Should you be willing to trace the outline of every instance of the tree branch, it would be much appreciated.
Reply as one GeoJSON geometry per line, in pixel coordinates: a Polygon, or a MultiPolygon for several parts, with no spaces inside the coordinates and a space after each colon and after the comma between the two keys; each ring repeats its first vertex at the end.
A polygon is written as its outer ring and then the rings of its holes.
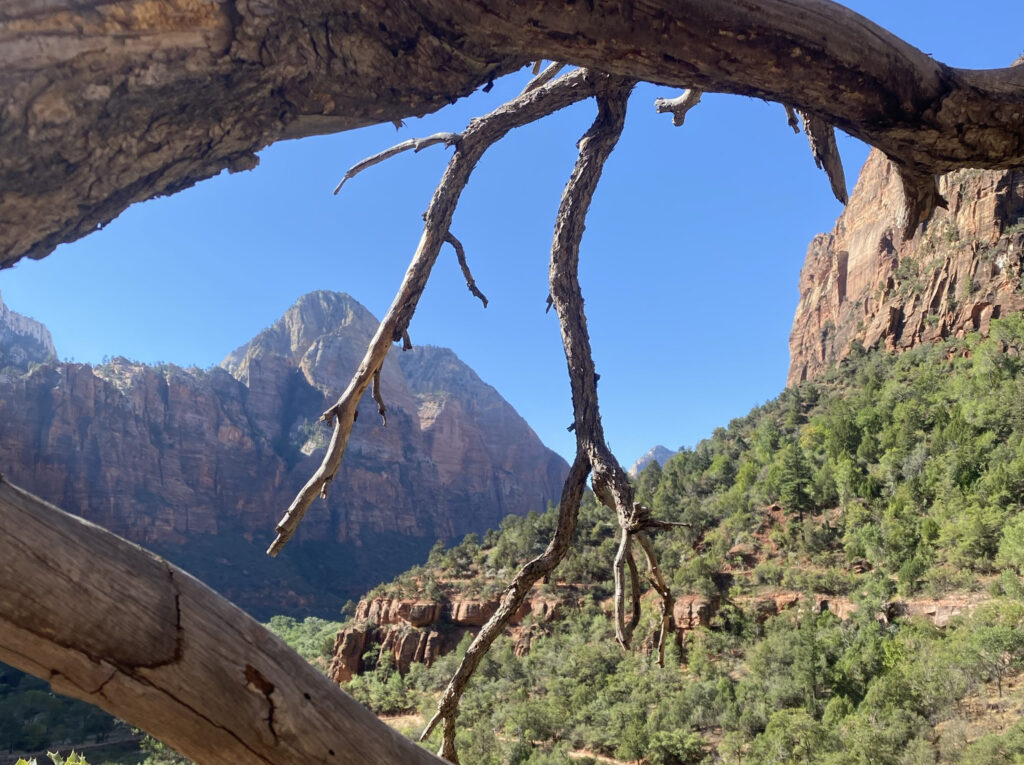
{"type": "Polygon", "coordinates": [[[54,691],[84,700],[144,729],[194,761],[208,765],[305,765],[312,762],[351,765],[439,762],[435,757],[397,734],[245,613],[172,564],[88,522],[68,514],[0,479],[0,533],[6,544],[0,559],[0,660],[49,681],[54,691]]]}
{"type": "Polygon", "coordinates": [[[420,242],[394,300],[370,342],[364,358],[346,389],[335,404],[322,415],[322,419],[334,425],[334,432],[321,465],[295,498],[276,528],[277,536],[267,553],[275,556],[292,536],[310,504],[320,496],[339,469],[355,419],[358,403],[383,363],[392,342],[401,337],[407,343],[407,329],[442,245],[448,235],[455,208],[475,166],[486,150],[516,127],[526,124],[593,95],[609,78],[577,70],[542,87],[521,95],[482,118],[474,120],[464,132],[429,205],[420,242]]]}
{"type": "Polygon", "coordinates": [[[805,130],[813,157],[818,168],[824,169],[829,179],[833,193],[838,201],[845,205],[848,201],[845,176],[841,159],[837,146],[833,126],[813,115],[803,112],[803,117],[805,130]]]}
{"type": "Polygon", "coordinates": [[[481,301],[484,308],[488,306],[488,301],[484,294],[479,290],[469,268],[464,248],[461,242],[449,231],[446,235],[445,241],[452,245],[455,250],[457,258],[469,291],[481,301]]]}
{"type": "Polygon", "coordinates": [[[398,154],[411,150],[416,153],[427,147],[439,144],[443,144],[446,148],[456,145],[460,138],[459,134],[447,132],[442,132],[423,138],[416,138],[407,140],[361,161],[349,168],[341,180],[333,190],[333,194],[337,195],[345,183],[367,168],[380,163],[398,154]]]}
{"type": "Polygon", "coordinates": [[[561,3],[492,0],[485,14],[474,0],[397,8],[384,0],[235,4],[203,0],[165,0],[166,13],[131,12],[147,0],[102,4],[52,0],[26,14],[19,2],[0,11],[0,91],[10,95],[6,113],[20,117],[0,122],[0,200],[0,268],[26,256],[40,257],[110,221],[131,203],[180,190],[222,171],[255,167],[258,151],[277,140],[344,130],[430,112],[540,58],[676,87],[754,96],[792,105],[876,147],[916,176],[933,175],[964,167],[1024,166],[1024,68],[972,71],[947,67],[857,14],[827,0],[753,0],[648,0],[642,14],[619,14],[617,7],[600,4],[567,12],[561,3]]]}
{"type": "Polygon", "coordinates": [[[692,88],[685,91],[679,96],[673,99],[657,98],[654,102],[656,113],[672,113],[674,126],[683,126],[687,112],[700,102],[703,91],[698,88],[692,88]]]}

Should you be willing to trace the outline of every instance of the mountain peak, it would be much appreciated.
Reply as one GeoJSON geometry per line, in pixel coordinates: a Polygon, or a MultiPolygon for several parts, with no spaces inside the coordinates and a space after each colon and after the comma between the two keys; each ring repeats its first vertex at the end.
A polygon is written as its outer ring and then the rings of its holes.
{"type": "Polygon", "coordinates": [[[317,343],[327,336],[343,331],[351,337],[368,341],[378,326],[378,320],[362,305],[347,293],[319,290],[302,295],[278,320],[247,343],[232,352],[221,362],[221,366],[238,378],[247,358],[272,355],[284,357],[289,363],[298,364],[317,343]]]}
{"type": "Polygon", "coordinates": [[[628,472],[630,476],[637,477],[652,461],[656,461],[663,467],[667,460],[673,456],[678,452],[670,450],[662,445],[656,445],[650,449],[635,462],[628,472]]]}

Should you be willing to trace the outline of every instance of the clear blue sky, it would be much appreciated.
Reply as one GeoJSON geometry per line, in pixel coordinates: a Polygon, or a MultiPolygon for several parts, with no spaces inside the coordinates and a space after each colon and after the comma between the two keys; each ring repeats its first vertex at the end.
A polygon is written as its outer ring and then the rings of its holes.
{"type": "MultiPolygon", "coordinates": [[[[831,228],[840,210],[823,173],[814,166],[804,137],[793,134],[778,103],[708,94],[680,129],[653,110],[652,100],[675,92],[645,85],[636,90],[624,136],[608,165],[591,212],[582,251],[582,278],[600,384],[602,412],[609,444],[626,466],[653,444],[690,445],[783,390],[799,271],[810,237],[831,228]]],[[[49,258],[0,272],[0,290],[8,306],[48,324],[61,357],[97,363],[104,355],[210,366],[272,322],[303,293],[321,288],[348,292],[380,317],[390,303],[419,237],[422,213],[451,152],[438,147],[392,159],[349,182],[337,198],[330,192],[350,164],[406,138],[455,129],[517,93],[529,75],[525,71],[398,132],[390,125],[278,144],[264,151],[256,171],[210,179],[180,194],[134,206],[101,232],[60,248],[49,258]]],[[[518,409],[548,445],[571,458],[569,389],[555,316],[544,314],[548,252],[560,191],[575,158],[575,142],[593,118],[590,102],[515,132],[484,157],[463,197],[452,230],[464,242],[478,284],[491,301],[486,311],[466,290],[452,251],[444,251],[409,331],[414,343],[450,346],[518,409]]],[[[891,0],[847,4],[949,65],[976,68],[1006,66],[1024,49],[1024,4],[1017,0],[954,2],[891,0]]],[[[868,149],[843,135],[839,140],[851,189],[868,149]]]]}

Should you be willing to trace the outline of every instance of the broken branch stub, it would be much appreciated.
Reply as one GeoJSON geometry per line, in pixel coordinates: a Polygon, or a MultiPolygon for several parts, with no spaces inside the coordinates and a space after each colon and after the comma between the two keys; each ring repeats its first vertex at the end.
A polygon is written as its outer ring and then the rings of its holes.
{"type": "Polygon", "coordinates": [[[654,102],[656,113],[672,113],[674,126],[683,126],[687,112],[699,103],[704,91],[699,88],[690,88],[674,99],[657,98],[654,102]]]}
{"type": "Polygon", "coordinates": [[[835,137],[833,126],[825,121],[811,114],[802,111],[805,130],[813,157],[818,168],[824,169],[829,179],[832,191],[838,201],[845,205],[848,201],[845,176],[835,137]]]}

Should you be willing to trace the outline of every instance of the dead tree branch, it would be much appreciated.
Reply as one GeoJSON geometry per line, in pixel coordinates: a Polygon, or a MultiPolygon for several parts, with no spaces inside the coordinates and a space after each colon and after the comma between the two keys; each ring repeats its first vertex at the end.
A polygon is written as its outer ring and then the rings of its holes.
{"type": "Polygon", "coordinates": [[[488,306],[488,301],[486,297],[478,288],[469,268],[464,247],[460,241],[450,231],[446,234],[445,241],[452,245],[455,250],[457,258],[468,288],[473,295],[480,299],[484,308],[488,306]]]}
{"type": "Polygon", "coordinates": [[[380,389],[381,385],[380,380],[381,369],[377,369],[373,376],[372,387],[372,396],[378,406],[378,412],[382,420],[382,426],[386,426],[387,422],[386,407],[383,400],[380,389]]]}
{"type": "Polygon", "coordinates": [[[525,93],[540,87],[550,81],[565,67],[565,63],[553,62],[542,71],[538,73],[537,68],[541,62],[537,61],[533,73],[536,76],[527,83],[522,92],[525,93]]]}
{"type": "Polygon", "coordinates": [[[794,108],[788,104],[783,104],[787,117],[787,123],[796,134],[800,133],[799,120],[794,108]]]}
{"type": "Polygon", "coordinates": [[[427,147],[439,144],[443,144],[446,148],[457,144],[460,137],[457,133],[444,132],[435,134],[424,138],[416,138],[407,140],[363,160],[350,167],[333,191],[336,196],[346,182],[364,170],[382,162],[398,154],[411,150],[416,153],[427,147]]]}
{"type": "Polygon", "coordinates": [[[383,363],[392,342],[402,339],[409,348],[408,327],[440,250],[449,232],[455,208],[475,166],[486,150],[510,131],[593,95],[609,80],[608,76],[576,70],[542,87],[521,95],[482,118],[473,120],[461,136],[426,213],[423,234],[396,296],[370,342],[364,358],[349,384],[336,403],[322,414],[322,420],[334,424],[334,433],[321,465],[298,494],[276,528],[277,536],[267,553],[275,556],[292,536],[306,511],[338,472],[356,416],[357,405],[383,363]]]}
{"type": "MultiPolygon", "coordinates": [[[[583,488],[592,463],[591,434],[597,432],[603,440],[597,407],[595,374],[583,314],[565,314],[558,311],[569,369],[577,442],[577,454],[564,487],[560,505],[558,527],[544,554],[524,566],[504,593],[498,610],[485,625],[472,644],[441,699],[437,712],[425,728],[420,740],[426,739],[439,721],[444,721],[442,744],[438,754],[452,762],[458,762],[454,743],[455,725],[450,723],[457,714],[459,701],[475,669],[495,638],[503,631],[535,582],[552,570],[564,556],[574,530],[583,488]]],[[[598,114],[591,127],[579,142],[579,156],[563,194],[556,224],[550,273],[552,293],[579,292],[579,286],[562,285],[561,280],[577,281],[576,270],[559,267],[565,259],[576,264],[586,216],[604,165],[621,134],[628,98],[634,82],[604,77],[597,96],[598,114]]]]}
{"type": "Polygon", "coordinates": [[[815,162],[818,168],[823,168],[828,176],[832,190],[837,200],[845,205],[848,201],[845,177],[841,159],[838,150],[833,126],[821,119],[811,114],[802,112],[804,127],[815,162]]]}
{"type": "Polygon", "coordinates": [[[699,88],[691,88],[686,90],[679,96],[673,99],[657,98],[654,103],[656,113],[672,113],[674,126],[683,126],[687,112],[699,103],[704,91],[699,88]]]}
{"type": "Polygon", "coordinates": [[[397,734],[244,612],[177,567],[95,525],[67,513],[0,479],[0,533],[6,544],[0,559],[0,660],[49,681],[54,691],[84,700],[138,726],[202,765],[304,765],[327,762],[339,765],[392,765],[397,762],[421,765],[439,762],[433,755],[397,734]]]}

